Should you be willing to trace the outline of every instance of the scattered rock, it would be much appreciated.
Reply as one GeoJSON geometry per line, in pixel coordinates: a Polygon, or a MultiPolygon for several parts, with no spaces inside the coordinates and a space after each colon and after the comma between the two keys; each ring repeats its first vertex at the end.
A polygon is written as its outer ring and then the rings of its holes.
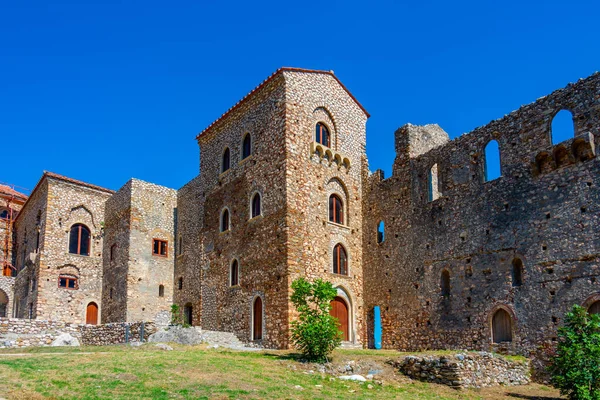
{"type": "Polygon", "coordinates": [[[298,390],[302,390],[304,389],[303,387],[299,385],[295,385],[294,388],[294,389],[298,390]]]}
{"type": "Polygon", "coordinates": [[[338,379],[343,380],[349,380],[353,381],[366,382],[366,378],[361,375],[342,375],[344,376],[339,376],[338,379]]]}
{"type": "Polygon", "coordinates": [[[176,343],[186,345],[194,345],[202,343],[202,336],[195,328],[191,327],[185,328],[178,326],[170,326],[155,333],[149,336],[148,341],[156,343],[176,343]]]}
{"type": "Polygon", "coordinates": [[[67,333],[61,333],[51,344],[51,346],[80,346],[80,343],[78,339],[67,333]]]}
{"type": "Polygon", "coordinates": [[[368,389],[373,389],[373,385],[369,384],[367,386],[368,389]]]}
{"type": "Polygon", "coordinates": [[[128,342],[129,346],[133,347],[137,347],[142,346],[143,343],[139,341],[131,341],[133,342],[128,342]]]}
{"type": "Polygon", "coordinates": [[[172,347],[163,343],[159,343],[155,344],[156,347],[166,351],[172,351],[173,349],[172,347]]]}

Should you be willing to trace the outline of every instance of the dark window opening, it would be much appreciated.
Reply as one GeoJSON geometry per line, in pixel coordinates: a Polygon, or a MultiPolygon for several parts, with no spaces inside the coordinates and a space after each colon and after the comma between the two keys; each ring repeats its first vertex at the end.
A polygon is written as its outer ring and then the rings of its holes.
{"type": "Polygon", "coordinates": [[[512,263],[512,274],[511,272],[512,280],[512,286],[517,287],[522,285],[523,279],[523,263],[521,259],[517,258],[515,258],[512,263]]]}
{"type": "Polygon", "coordinates": [[[224,172],[230,169],[230,152],[229,148],[226,148],[223,154],[222,159],[222,165],[221,172],[224,172]]]}
{"type": "Polygon", "coordinates": [[[242,159],[244,159],[250,156],[251,154],[251,136],[248,132],[248,134],[246,134],[243,140],[242,153],[242,159]]]}
{"type": "Polygon", "coordinates": [[[177,243],[178,249],[178,255],[182,255],[183,253],[183,240],[182,236],[179,236],[179,239],[177,243]]]}
{"type": "Polygon", "coordinates": [[[600,314],[600,301],[597,301],[590,305],[590,306],[588,309],[588,313],[591,314],[600,314]]]}
{"type": "Polygon", "coordinates": [[[85,225],[81,224],[76,224],[71,227],[70,233],[69,246],[69,253],[74,254],[89,256],[90,251],[91,237],[90,231],[85,225]]]}
{"type": "Polygon", "coordinates": [[[78,280],[76,277],[64,276],[59,276],[59,281],[58,286],[62,288],[73,289],[78,289],[78,280]]]}
{"type": "Polygon", "coordinates": [[[325,146],[330,147],[330,134],[328,129],[324,124],[319,122],[316,125],[315,141],[325,146]]]}
{"type": "Polygon", "coordinates": [[[252,199],[251,206],[251,218],[254,218],[261,215],[261,198],[260,194],[256,193],[253,197],[252,199]]]}
{"type": "Polygon", "coordinates": [[[167,257],[168,255],[168,241],[163,240],[159,239],[153,239],[153,248],[152,253],[153,255],[167,257]]]}
{"type": "Polygon", "coordinates": [[[344,224],[344,216],[343,203],[341,199],[338,195],[332,194],[329,199],[329,221],[340,224],[344,224]]]}
{"type": "Polygon", "coordinates": [[[239,283],[239,265],[237,260],[234,260],[231,266],[231,286],[237,286],[239,283]]]}
{"type": "Polygon", "coordinates": [[[191,326],[193,322],[193,309],[191,303],[189,303],[184,306],[184,323],[191,326]]]}
{"type": "Polygon", "coordinates": [[[450,274],[448,270],[443,270],[441,274],[441,282],[440,280],[441,294],[442,296],[446,297],[450,296],[450,274]]]}
{"type": "Polygon", "coordinates": [[[229,212],[226,208],[222,213],[221,218],[221,232],[224,232],[229,230],[230,228],[230,223],[229,212]]]}
{"type": "Polygon", "coordinates": [[[162,285],[159,285],[159,294],[158,292],[159,297],[164,297],[164,285],[160,284],[162,285]]]}
{"type": "Polygon", "coordinates": [[[117,245],[116,244],[112,244],[110,248],[110,261],[113,261],[115,259],[116,253],[116,249],[117,245]]]}
{"type": "Polygon", "coordinates": [[[183,289],[183,279],[181,276],[178,281],[178,289],[181,290],[183,289]]]}
{"type": "Polygon", "coordinates": [[[341,244],[337,244],[334,248],[333,253],[333,273],[343,275],[348,275],[348,270],[347,266],[348,266],[347,254],[345,248],[341,244]]]}

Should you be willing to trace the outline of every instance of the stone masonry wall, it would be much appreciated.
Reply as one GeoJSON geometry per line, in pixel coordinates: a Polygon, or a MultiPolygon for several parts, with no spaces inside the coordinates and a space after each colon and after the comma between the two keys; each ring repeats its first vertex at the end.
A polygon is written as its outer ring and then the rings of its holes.
{"type": "MultiPolygon", "coordinates": [[[[286,172],[288,244],[288,285],[300,276],[311,280],[321,278],[331,282],[338,288],[338,294],[347,303],[349,315],[349,341],[361,345],[366,335],[363,301],[362,219],[363,170],[368,167],[365,153],[366,139],[365,127],[367,118],[365,113],[333,76],[326,74],[295,72],[284,72],[286,83],[286,172]],[[333,248],[340,243],[346,251],[348,258],[348,275],[333,273],[333,248]],[[334,193],[342,199],[344,208],[344,219],[342,224],[329,222],[329,198],[334,193]],[[320,122],[327,126],[331,135],[330,148],[315,143],[315,126],[320,122]]],[[[287,324],[296,318],[291,306],[287,324]]]]}
{"type": "Polygon", "coordinates": [[[596,74],[559,90],[470,133],[446,143],[439,129],[426,129],[429,141],[421,131],[421,143],[415,145],[414,126],[405,126],[396,133],[397,156],[392,176],[385,180],[380,172],[370,176],[365,205],[365,295],[369,312],[376,304],[382,307],[383,347],[407,350],[451,348],[489,349],[531,354],[541,345],[553,345],[563,314],[574,304],[590,305],[598,296],[600,235],[597,229],[600,210],[597,205],[600,195],[600,160],[595,157],[600,139],[600,75],[596,74]],[[556,145],[551,144],[551,125],[553,117],[561,108],[573,112],[575,138],[556,145]],[[492,316],[501,307],[511,316],[513,341],[499,346],[492,344],[492,316]],[[502,177],[484,183],[484,147],[493,138],[500,146],[502,177]],[[428,202],[427,174],[434,164],[438,165],[440,198],[428,202]],[[511,271],[515,259],[524,262],[522,285],[515,284],[511,271]],[[377,222],[385,220],[386,238],[380,245],[375,241],[377,222]],[[450,274],[450,293],[445,297],[441,290],[441,275],[444,270],[450,274]]]}
{"type": "Polygon", "coordinates": [[[479,353],[469,353],[444,356],[426,356],[422,357],[410,356],[406,357],[402,360],[393,363],[401,372],[410,377],[417,380],[447,385],[457,389],[470,388],[479,388],[502,385],[507,386],[529,384],[529,361],[517,362],[489,353],[481,352],[479,353]]]}
{"type": "Polygon", "coordinates": [[[55,339],[63,333],[67,333],[79,340],[81,345],[105,345],[118,344],[142,340],[146,341],[150,335],[156,331],[156,326],[151,322],[120,323],[100,325],[88,325],[37,319],[32,320],[9,318],[0,318],[0,348],[49,347],[55,339]]]}
{"type": "MultiPolygon", "coordinates": [[[[185,248],[181,261],[196,270],[200,261],[201,287],[201,306],[197,307],[195,302],[186,303],[194,309],[201,308],[203,329],[233,332],[245,343],[252,340],[252,307],[257,296],[261,297],[263,304],[263,339],[257,344],[267,347],[286,347],[288,338],[288,317],[285,208],[286,204],[285,171],[285,132],[284,79],[279,77],[252,95],[251,99],[221,123],[199,137],[201,156],[201,174],[198,182],[188,186],[185,199],[202,203],[201,207],[182,205],[180,224],[185,248]],[[196,242],[194,218],[201,221],[200,247],[205,255],[199,261],[185,255],[196,242]],[[250,220],[250,201],[255,192],[261,196],[261,215],[250,220]],[[243,137],[248,133],[252,136],[252,156],[242,160],[241,155],[243,137]],[[230,212],[231,226],[229,231],[220,233],[220,217],[225,206],[230,212]],[[231,169],[221,174],[221,159],[226,146],[231,150],[231,169]],[[239,285],[230,286],[230,268],[234,259],[239,263],[239,285]]],[[[191,298],[187,293],[197,290],[186,273],[181,294],[176,294],[175,298],[191,298]]],[[[193,311],[193,325],[200,323],[196,318],[198,311],[193,311]]],[[[176,276],[176,291],[178,291],[177,281],[181,276],[176,276]]]]}

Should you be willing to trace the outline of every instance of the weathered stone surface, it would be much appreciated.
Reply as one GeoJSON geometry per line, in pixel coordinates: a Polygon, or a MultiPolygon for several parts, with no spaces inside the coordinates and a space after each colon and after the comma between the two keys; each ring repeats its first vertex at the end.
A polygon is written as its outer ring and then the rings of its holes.
{"type": "Polygon", "coordinates": [[[192,327],[185,328],[177,326],[172,326],[159,330],[148,338],[148,342],[164,343],[168,343],[168,342],[186,345],[195,345],[203,342],[202,336],[196,328],[192,327]]]}
{"type": "Polygon", "coordinates": [[[521,385],[530,383],[529,372],[529,362],[512,362],[488,352],[458,354],[450,356],[428,356],[422,357],[408,356],[397,362],[392,361],[391,364],[397,367],[402,373],[414,379],[446,385],[456,388],[478,388],[501,385],[508,386],[521,385]]]}
{"type": "Polygon", "coordinates": [[[51,346],[80,346],[79,340],[75,337],[71,336],[69,333],[61,333],[57,338],[52,341],[51,346]]]}

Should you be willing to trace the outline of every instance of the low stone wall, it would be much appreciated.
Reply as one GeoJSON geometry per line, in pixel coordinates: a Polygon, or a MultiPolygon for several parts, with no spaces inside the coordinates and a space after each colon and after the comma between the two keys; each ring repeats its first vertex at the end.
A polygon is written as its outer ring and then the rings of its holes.
{"type": "Polygon", "coordinates": [[[408,356],[398,362],[392,362],[401,372],[410,377],[417,380],[448,385],[454,388],[479,388],[500,385],[510,386],[528,384],[530,380],[529,373],[529,361],[519,362],[514,362],[493,354],[484,352],[474,353],[458,354],[450,356],[428,356],[422,357],[408,356]]]}
{"type": "Polygon", "coordinates": [[[116,323],[101,325],[94,325],[76,324],[42,320],[35,320],[11,318],[0,318],[0,348],[15,348],[30,347],[51,346],[53,341],[61,334],[67,333],[78,339],[82,345],[106,345],[124,343],[134,341],[141,341],[143,332],[143,340],[147,340],[148,336],[156,331],[155,323],[151,322],[116,323]]]}

